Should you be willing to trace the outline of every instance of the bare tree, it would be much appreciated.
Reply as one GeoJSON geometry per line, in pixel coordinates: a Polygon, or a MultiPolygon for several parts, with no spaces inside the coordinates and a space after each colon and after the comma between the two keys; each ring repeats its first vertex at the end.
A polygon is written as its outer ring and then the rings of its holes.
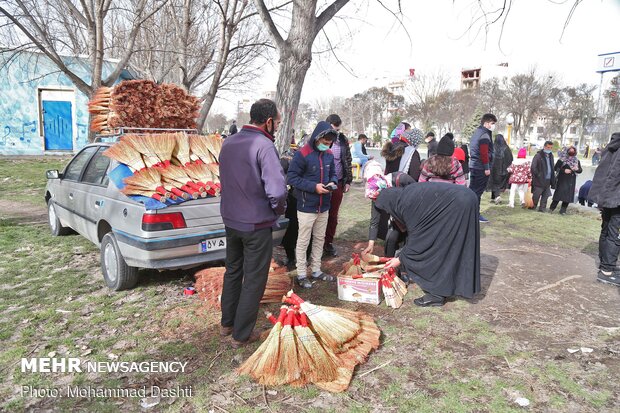
{"type": "Polygon", "coordinates": [[[549,75],[539,75],[534,67],[526,73],[517,75],[503,80],[504,104],[506,110],[514,116],[513,132],[518,138],[519,144],[522,144],[527,130],[545,106],[549,95],[555,84],[554,77],[549,75]]]}
{"type": "Polygon", "coordinates": [[[329,21],[347,4],[350,0],[335,0],[327,5],[317,16],[317,0],[293,1],[288,32],[285,38],[269,10],[264,0],[254,0],[258,12],[279,53],[279,76],[277,86],[276,101],[283,117],[278,136],[277,145],[280,150],[288,146],[293,128],[293,120],[298,107],[306,74],[311,65],[312,57],[312,47],[315,39],[329,21]]]}
{"type": "Polygon", "coordinates": [[[593,90],[597,87],[585,84],[581,84],[576,87],[553,88],[550,93],[546,115],[549,127],[560,135],[561,144],[565,145],[565,135],[571,126],[580,125],[580,133],[579,146],[583,138],[583,130],[585,125],[594,114],[593,90]]]}
{"type": "Polygon", "coordinates": [[[417,75],[407,83],[406,89],[410,101],[409,114],[419,121],[423,129],[428,130],[432,129],[437,120],[437,112],[439,101],[439,97],[448,90],[448,85],[449,77],[446,73],[439,71],[439,72],[417,75]]]}
{"type": "Polygon", "coordinates": [[[94,0],[90,1],[60,0],[5,0],[0,7],[0,25],[3,37],[9,40],[14,51],[19,52],[36,50],[48,57],[76,86],[80,91],[89,96],[101,85],[109,86],[115,82],[133,54],[137,35],[142,23],[165,5],[166,1],[144,0],[94,0]],[[124,48],[110,73],[102,79],[104,60],[112,56],[107,55],[110,35],[108,31],[111,19],[122,23],[124,48]],[[90,63],[88,79],[83,79],[72,66],[66,54],[87,56],[90,63]]]}

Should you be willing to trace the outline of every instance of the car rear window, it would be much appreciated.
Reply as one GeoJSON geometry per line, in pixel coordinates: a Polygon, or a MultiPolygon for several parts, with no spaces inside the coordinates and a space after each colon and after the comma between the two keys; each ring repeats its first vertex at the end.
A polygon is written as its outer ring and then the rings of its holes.
{"type": "Polygon", "coordinates": [[[67,167],[64,173],[64,179],[77,181],[79,178],[84,167],[86,163],[90,158],[93,153],[99,148],[95,146],[84,148],[78,155],[77,154],[67,167]]]}
{"type": "Polygon", "coordinates": [[[87,166],[81,182],[94,184],[99,185],[103,185],[107,184],[107,172],[110,162],[110,158],[102,155],[103,151],[107,148],[101,147],[98,151],[92,158],[87,166]]]}

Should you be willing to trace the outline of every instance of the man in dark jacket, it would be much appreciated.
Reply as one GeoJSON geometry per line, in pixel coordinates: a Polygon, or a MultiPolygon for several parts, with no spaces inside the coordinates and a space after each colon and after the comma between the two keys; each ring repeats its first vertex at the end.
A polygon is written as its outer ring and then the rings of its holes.
{"type": "Polygon", "coordinates": [[[554,160],[552,151],[553,143],[550,141],[545,141],[543,148],[534,157],[531,165],[532,185],[532,194],[533,206],[529,209],[535,209],[539,205],[538,212],[545,212],[547,203],[547,199],[551,194],[551,188],[555,188],[554,160]]]}
{"type": "Polygon", "coordinates": [[[620,270],[617,265],[620,247],[620,131],[612,134],[610,142],[602,153],[600,163],[594,175],[588,198],[596,203],[602,212],[602,226],[599,241],[599,255],[600,263],[598,277],[599,281],[620,286],[620,270]]]}
{"type": "Polygon", "coordinates": [[[236,134],[238,131],[236,124],[236,120],[233,120],[231,125],[229,129],[229,136],[236,134]]]}
{"type": "MultiPolygon", "coordinates": [[[[470,173],[470,182],[469,187],[477,196],[479,203],[482,195],[487,187],[488,182],[491,172],[491,168],[493,160],[493,152],[492,131],[494,130],[497,119],[495,115],[488,113],[482,116],[481,121],[481,125],[475,130],[470,139],[470,159],[469,163],[470,173]]],[[[480,223],[488,223],[487,219],[480,215],[479,218],[480,223]]]]}
{"type": "Polygon", "coordinates": [[[311,260],[312,278],[316,280],[335,281],[335,276],[326,274],[321,271],[321,260],[332,196],[336,189],[337,176],[335,170],[334,157],[329,148],[338,143],[334,143],[339,133],[326,122],[319,122],[307,144],[296,152],[289,166],[287,175],[288,183],[294,187],[294,192],[297,199],[298,234],[296,247],[297,269],[297,283],[304,288],[312,288],[312,283],[307,276],[306,252],[312,236],[312,247],[311,260]]]}
{"type": "Polygon", "coordinates": [[[232,347],[237,348],[260,338],[258,332],[253,331],[257,319],[259,304],[265,290],[272,253],[272,228],[281,214],[285,212],[287,192],[284,175],[274,143],[274,135],[280,123],[280,115],[273,100],[261,99],[252,105],[250,112],[250,125],[244,125],[241,131],[224,140],[220,154],[221,205],[220,209],[226,232],[226,268],[221,299],[222,317],[220,335],[225,336],[232,334],[232,347]]]}
{"type": "Polygon", "coordinates": [[[437,151],[438,143],[435,136],[434,132],[430,131],[426,134],[425,141],[427,144],[427,159],[428,159],[433,155],[437,154],[437,151]]]}
{"type": "MultiPolygon", "coordinates": [[[[353,179],[352,170],[352,157],[347,137],[342,133],[339,132],[337,139],[331,149],[334,157],[335,171],[338,179],[337,188],[332,194],[330,212],[325,235],[324,252],[325,256],[337,256],[337,252],[333,244],[338,222],[338,216],[344,193],[348,192],[353,179]]],[[[336,114],[332,114],[327,117],[326,121],[334,130],[339,131],[342,121],[340,117],[336,114]]]]}

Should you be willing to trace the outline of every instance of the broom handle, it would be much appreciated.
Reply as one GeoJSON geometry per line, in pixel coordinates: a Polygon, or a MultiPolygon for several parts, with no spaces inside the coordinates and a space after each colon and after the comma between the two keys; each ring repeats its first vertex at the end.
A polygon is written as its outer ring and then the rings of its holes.
{"type": "Polygon", "coordinates": [[[301,305],[305,301],[302,299],[291,290],[287,294],[287,298],[289,299],[292,304],[301,305]]]}

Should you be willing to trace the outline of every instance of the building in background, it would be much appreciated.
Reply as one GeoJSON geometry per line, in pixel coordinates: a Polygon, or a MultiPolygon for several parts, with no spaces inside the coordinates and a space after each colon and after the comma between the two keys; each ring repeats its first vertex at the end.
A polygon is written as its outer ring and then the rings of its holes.
{"type": "MultiPolygon", "coordinates": [[[[71,80],[55,66],[51,60],[41,53],[33,52],[22,52],[17,55],[10,51],[0,50],[0,155],[40,155],[56,153],[74,153],[88,143],[88,124],[89,116],[87,108],[88,97],[78,90],[71,80]]],[[[62,56],[64,63],[87,83],[91,82],[89,70],[90,66],[89,60],[82,57],[62,56]]],[[[103,78],[113,70],[115,61],[107,60],[103,67],[103,78]]],[[[134,78],[128,71],[122,71],[119,81],[134,78]]]]}

